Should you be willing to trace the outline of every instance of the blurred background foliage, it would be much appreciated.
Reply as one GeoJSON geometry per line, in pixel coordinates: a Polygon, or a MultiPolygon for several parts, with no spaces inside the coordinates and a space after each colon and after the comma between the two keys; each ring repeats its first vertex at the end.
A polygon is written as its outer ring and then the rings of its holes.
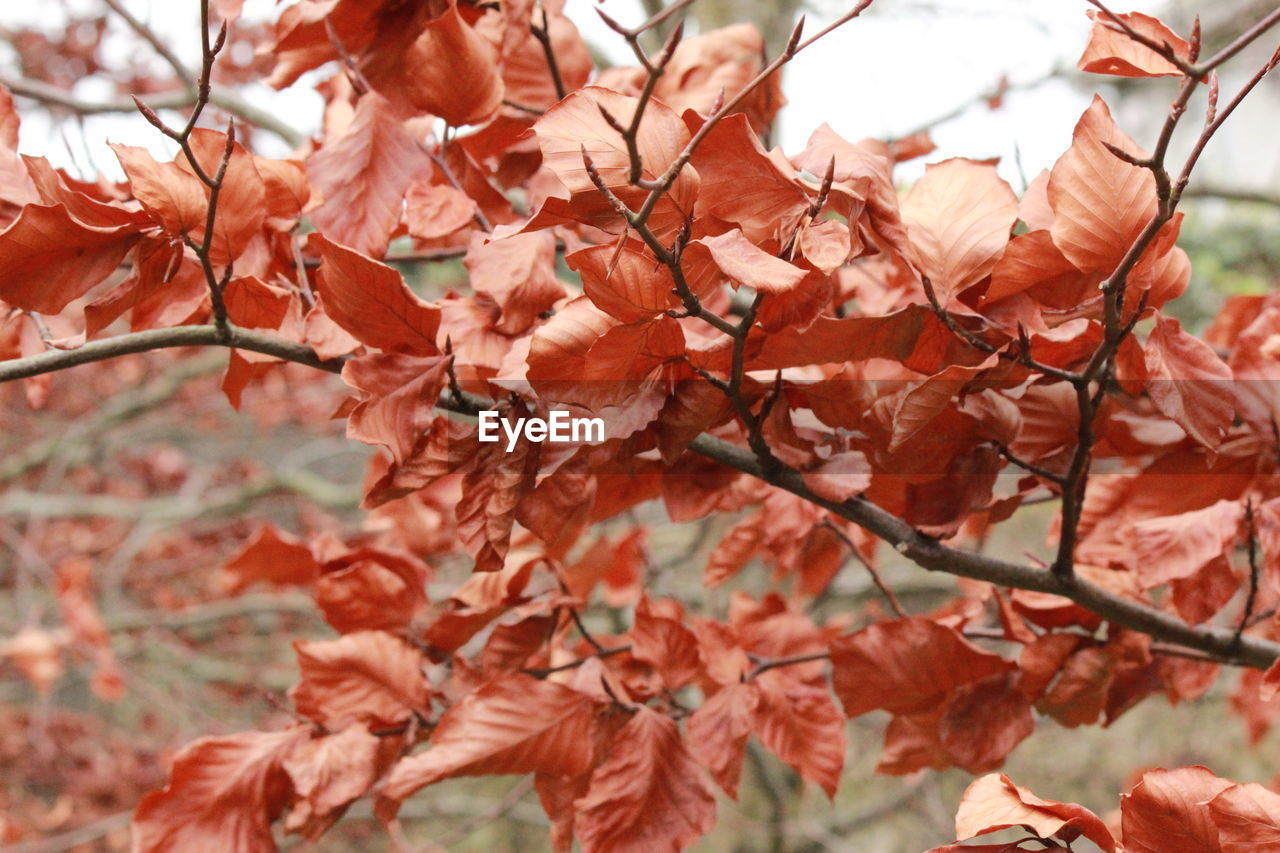
{"type": "MultiPolygon", "coordinates": [[[[124,698],[105,702],[90,689],[91,662],[73,660],[53,691],[42,696],[10,667],[0,670],[0,809],[42,828],[42,840],[3,847],[7,851],[127,850],[129,812],[141,793],[163,782],[165,758],[197,734],[290,724],[286,690],[296,679],[296,663],[287,639],[329,635],[306,598],[257,593],[224,600],[209,579],[260,520],[294,530],[353,532],[367,519],[356,507],[367,454],[327,418],[342,391],[338,383],[300,385],[282,375],[238,414],[227,406],[216,386],[224,355],[175,366],[162,355],[124,360],[111,367],[110,402],[87,383],[59,377],[59,415],[28,412],[10,395],[0,416],[0,484],[0,628],[5,636],[33,622],[56,622],[51,565],[68,546],[98,552],[106,569],[96,577],[96,590],[125,678],[124,698]],[[83,498],[110,481],[114,517],[83,498]]],[[[950,840],[956,801],[971,778],[955,770],[900,778],[874,776],[885,717],[874,715],[852,721],[845,779],[834,804],[753,746],[739,804],[722,799],[720,825],[697,848],[704,851],[908,853],[950,840]]],[[[1049,721],[1015,751],[1004,771],[1045,798],[1079,802],[1107,815],[1138,770],[1203,762],[1221,776],[1270,783],[1277,774],[1275,734],[1251,745],[1245,723],[1230,713],[1233,674],[1199,701],[1170,709],[1162,700],[1147,701],[1107,728],[1065,729],[1049,721]]],[[[1202,329],[1228,296],[1269,291],[1280,275],[1280,127],[1259,120],[1280,115],[1280,78],[1265,82],[1250,117],[1228,123],[1189,194],[1180,243],[1192,257],[1190,292],[1170,308],[1194,330],[1202,329]]],[[[491,853],[547,850],[544,816],[526,781],[447,781],[406,805],[400,816],[421,848],[491,853]]],[[[655,591],[722,611],[728,592],[701,589],[706,554],[733,518],[675,527],[653,506],[648,516],[655,591]]],[[[701,31],[748,19],[760,26],[774,52],[784,44],[797,13],[827,14],[833,4],[811,9],[798,0],[697,0],[692,12],[701,31]]],[[[1131,136],[1149,142],[1165,112],[1167,87],[1103,80],[1067,70],[1060,73],[1082,90],[1106,89],[1131,136]]],[[[1274,0],[1175,0],[1154,11],[1184,33],[1195,9],[1203,11],[1207,51],[1274,6],[1274,0]]],[[[883,572],[910,609],[924,612],[953,596],[957,582],[912,568],[887,554],[883,572]]],[[[855,626],[874,616],[874,591],[862,574],[850,569],[812,607],[816,619],[855,613],[855,626]]],[[[388,841],[365,805],[317,845],[287,839],[287,850],[382,850],[388,841]]],[[[1010,554],[1042,551],[1051,505],[1010,521],[984,548],[1010,554]]],[[[873,15],[979,14],[958,3],[880,0],[873,15]]],[[[418,279],[424,293],[447,288],[464,273],[455,262],[418,279]]],[[[771,586],[763,567],[752,566],[736,585],[755,591],[771,586]]],[[[1005,0],[983,4],[980,14],[1019,15],[1028,4],[1005,0]]],[[[623,617],[602,606],[588,616],[603,632],[623,617]]],[[[467,570],[462,565],[441,567],[438,588],[448,590],[467,570]]],[[[1252,54],[1235,65],[1250,70],[1266,57],[1252,54]]],[[[0,33],[12,41],[25,36],[10,27],[0,33]]],[[[642,0],[654,12],[661,0],[642,0]]]]}

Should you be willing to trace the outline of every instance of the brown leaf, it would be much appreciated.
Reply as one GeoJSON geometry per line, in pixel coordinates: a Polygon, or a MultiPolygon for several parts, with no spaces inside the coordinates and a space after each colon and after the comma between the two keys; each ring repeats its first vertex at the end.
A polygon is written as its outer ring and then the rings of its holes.
{"type": "Polygon", "coordinates": [[[343,723],[356,720],[374,727],[390,727],[406,722],[414,712],[428,714],[431,690],[422,671],[423,655],[401,639],[382,631],[358,631],[330,641],[294,642],[302,679],[290,692],[298,712],[331,729],[338,729],[343,723]]]}
{"type": "Polygon", "coordinates": [[[997,174],[994,165],[956,158],[927,166],[925,174],[914,186],[902,203],[901,213],[916,266],[922,274],[930,278],[940,297],[944,300],[978,283],[992,271],[1009,241],[1012,228],[1018,217],[1018,201],[1012,190],[997,174]]]}
{"type": "Polygon", "coordinates": [[[516,674],[488,683],[471,693],[445,713],[432,733],[430,749],[401,760],[391,771],[381,793],[386,797],[399,802],[423,787],[449,777],[536,773],[570,777],[589,769],[592,756],[591,732],[597,705],[592,697],[559,684],[516,674]]]}
{"type": "Polygon", "coordinates": [[[984,834],[1015,826],[1025,827],[1043,839],[1059,839],[1069,842],[1083,835],[1106,853],[1115,853],[1118,845],[1101,820],[1092,812],[1078,805],[1041,800],[1028,790],[1015,785],[1007,776],[991,774],[974,781],[965,792],[955,819],[957,840],[966,840],[984,834]]]}
{"type": "Polygon", "coordinates": [[[233,850],[239,853],[273,853],[277,850],[270,824],[283,813],[291,793],[291,783],[281,764],[293,750],[309,739],[309,727],[300,726],[278,732],[245,732],[228,736],[203,738],[185,747],[175,757],[166,788],[146,794],[133,816],[133,850],[137,853],[165,853],[177,850],[233,850]]]}
{"type": "Polygon", "coordinates": [[[875,625],[831,642],[833,685],[848,717],[855,717],[876,709],[886,709],[898,714],[924,711],[938,704],[956,687],[1007,671],[1012,666],[1000,656],[979,650],[953,629],[922,618],[907,618],[875,625]]]}
{"type": "Polygon", "coordinates": [[[1111,272],[1156,212],[1155,183],[1150,171],[1121,160],[1106,147],[1105,142],[1140,158],[1147,155],[1130,138],[1117,128],[1104,101],[1096,96],[1075,127],[1072,146],[1054,165],[1046,192],[1055,215],[1051,230],[1053,241],[1067,259],[1082,271],[1111,272]]]}
{"type": "Polygon", "coordinates": [[[575,831],[585,853],[623,853],[678,853],[711,829],[715,821],[715,799],[703,772],[684,746],[677,724],[668,717],[642,705],[617,736],[605,761],[592,773],[587,794],[575,801],[575,831]]]}
{"type": "Polygon", "coordinates": [[[736,800],[747,741],[751,733],[760,696],[757,683],[753,681],[729,684],[712,695],[689,717],[687,730],[689,750],[693,757],[708,770],[727,795],[736,800]]]}
{"type": "MultiPolygon", "coordinates": [[[[1129,77],[1178,76],[1182,74],[1178,67],[1164,57],[1132,38],[1111,17],[1090,9],[1087,14],[1093,21],[1088,44],[1078,62],[1080,71],[1129,77]]],[[[1184,62],[1190,62],[1190,47],[1187,41],[1179,36],[1158,19],[1141,13],[1132,12],[1116,15],[1120,20],[1132,30],[1158,44],[1163,43],[1184,62]]]]}
{"type": "Polygon", "coordinates": [[[387,101],[377,93],[366,93],[358,102],[353,120],[342,136],[328,142],[307,160],[307,174],[324,200],[310,215],[317,228],[331,240],[370,257],[380,257],[385,254],[390,237],[400,220],[403,199],[414,177],[431,171],[432,167],[426,154],[395,115],[387,101]]]}
{"type": "Polygon", "coordinates": [[[1235,411],[1235,397],[1231,387],[1232,371],[1208,344],[1183,331],[1178,320],[1157,313],[1155,325],[1147,340],[1145,348],[1146,388],[1157,408],[1180,425],[1190,437],[1211,450],[1218,448],[1233,422],[1235,411]]]}
{"type": "Polygon", "coordinates": [[[1211,816],[1209,802],[1233,784],[1217,777],[1203,767],[1196,766],[1167,770],[1161,769],[1148,771],[1134,788],[1121,797],[1121,817],[1125,853],[1221,853],[1217,828],[1211,816]]]}
{"type": "Polygon", "coordinates": [[[27,205],[15,220],[0,233],[0,298],[12,306],[47,314],[56,314],[114,272],[140,235],[136,224],[103,226],[87,225],[74,218],[65,205],[27,205]]]}
{"type": "Polygon", "coordinates": [[[438,353],[435,340],[440,321],[439,309],[422,301],[408,288],[399,272],[364,255],[333,242],[314,232],[309,238],[308,246],[321,255],[322,261],[316,279],[317,288],[323,297],[327,316],[366,345],[386,350],[431,355],[438,353]]]}
{"type": "Polygon", "coordinates": [[[316,579],[320,567],[310,548],[299,539],[267,522],[259,527],[244,545],[225,565],[223,571],[224,584],[230,594],[235,594],[256,582],[263,581],[277,585],[308,585],[316,579]]]}

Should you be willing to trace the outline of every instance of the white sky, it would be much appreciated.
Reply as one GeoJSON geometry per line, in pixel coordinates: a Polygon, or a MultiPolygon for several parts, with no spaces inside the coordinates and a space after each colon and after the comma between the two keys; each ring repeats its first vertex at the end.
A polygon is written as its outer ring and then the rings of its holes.
{"type": "MultiPolygon", "coordinates": [[[[782,113],[779,141],[788,153],[801,149],[811,131],[824,121],[849,139],[899,136],[993,89],[1003,74],[1014,87],[1000,110],[994,112],[979,104],[933,131],[940,150],[926,159],[935,161],[948,156],[1001,157],[1003,175],[1021,189],[1016,150],[1028,179],[1050,164],[1069,146],[1071,128],[1088,102],[1088,94],[1056,79],[1024,91],[1015,88],[1043,78],[1055,67],[1073,67],[1085,43],[1089,23],[1084,0],[877,0],[874,10],[827,36],[797,57],[787,71],[783,87],[791,103],[782,113]]],[[[197,5],[193,0],[129,0],[128,6],[162,33],[191,65],[198,55],[195,24],[197,5]]],[[[159,153],[172,154],[157,133],[133,116],[99,116],[86,121],[87,144],[97,167],[116,170],[105,140],[147,146],[159,153]]],[[[600,22],[592,8],[598,5],[626,24],[643,19],[639,0],[567,0],[567,11],[588,40],[622,63],[630,59],[624,43],[600,22]]],[[[305,81],[281,94],[259,86],[247,94],[305,131],[315,131],[319,120],[319,98],[309,91],[305,81]]],[[[23,121],[22,152],[45,155],[59,165],[72,166],[68,145],[84,163],[84,144],[73,129],[68,140],[34,117],[23,121]]],[[[53,3],[19,4],[8,0],[0,5],[0,23],[10,25],[60,18],[53,3]]],[[[812,0],[808,31],[813,32],[848,6],[831,0],[812,0]]],[[[273,14],[274,0],[246,0],[246,17],[259,18],[273,14]]],[[[1155,11],[1158,0],[1129,0],[1124,10],[1155,11]]],[[[110,96],[86,80],[75,93],[87,98],[110,96]]],[[[93,0],[71,0],[67,5],[81,12],[102,8],[93,0]]],[[[147,49],[123,38],[108,44],[108,49],[147,49]]],[[[900,177],[910,180],[923,166],[917,162],[904,167],[900,177]]]]}

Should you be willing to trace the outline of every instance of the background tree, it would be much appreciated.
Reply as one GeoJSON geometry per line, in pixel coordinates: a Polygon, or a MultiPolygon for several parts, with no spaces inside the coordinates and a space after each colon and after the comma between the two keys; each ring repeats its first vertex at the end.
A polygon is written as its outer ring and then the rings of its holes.
{"type": "MultiPolygon", "coordinates": [[[[1273,10],[1209,47],[1199,32],[1100,7],[1079,67],[1090,74],[1169,78],[1177,93],[1146,151],[1119,129],[1101,98],[1081,115],[1070,149],[1018,197],[987,161],[944,159],[900,193],[893,167],[933,152],[927,137],[851,143],[824,126],[791,156],[760,145],[782,101],[778,69],[870,4],[864,2],[812,36],[798,27],[775,53],[749,25],[683,35],[681,2],[632,27],[605,18],[638,63],[597,72],[576,27],[555,5],[346,3],[289,5],[266,30],[239,23],[240,3],[202,4],[196,68],[121,3],[52,35],[10,33],[21,66],[9,89],[71,116],[136,108],[169,152],[114,145],[125,183],[16,154],[18,110],[0,102],[0,262],[6,415],[6,664],[24,676],[1,732],[15,773],[5,788],[4,839],[46,851],[84,843],[141,850],[276,850],[281,833],[364,850],[386,831],[398,848],[534,843],[525,822],[550,824],[550,845],[591,850],[759,847],[915,849],[1001,831],[989,849],[1161,849],[1190,836],[1197,848],[1260,849],[1280,832],[1276,794],[1193,767],[1149,772],[1086,794],[1107,816],[1037,797],[992,772],[1038,745],[1037,722],[1071,728],[1136,716],[1160,692],[1176,703],[1214,691],[1224,665],[1242,670],[1232,700],[1256,739],[1274,720],[1276,559],[1275,298],[1233,297],[1199,338],[1170,314],[1190,282],[1180,202],[1219,129],[1277,62],[1268,51],[1230,88],[1216,78],[1280,24],[1273,10]],[[604,442],[502,446],[477,441],[474,415],[485,408],[512,420],[557,409],[606,419],[604,442]],[[307,141],[252,96],[260,74],[274,86],[314,85],[325,101],[322,135],[307,141]],[[101,37],[117,26],[151,46],[164,68],[107,62],[101,37]],[[120,97],[88,102],[59,88],[85,73],[118,85],[120,97]],[[339,451],[331,418],[376,456],[339,451]],[[1187,106],[1202,92],[1208,107],[1198,129],[1187,106]],[[872,765],[905,786],[865,782],[872,765]],[[209,711],[234,706],[242,727],[209,711]]],[[[1072,731],[1015,774],[1046,797],[1084,736],[1072,731]]],[[[1186,764],[1212,752],[1152,759],[1186,764]]]]}

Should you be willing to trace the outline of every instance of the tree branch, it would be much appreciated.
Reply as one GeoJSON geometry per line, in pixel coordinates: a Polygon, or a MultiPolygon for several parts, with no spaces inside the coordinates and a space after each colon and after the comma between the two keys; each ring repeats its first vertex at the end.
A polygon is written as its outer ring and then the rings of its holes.
{"type": "Polygon", "coordinates": [[[76,349],[48,351],[37,355],[0,362],[0,383],[46,374],[83,364],[107,360],[126,355],[168,348],[213,345],[262,353],[336,374],[342,371],[343,360],[324,360],[306,345],[258,332],[232,327],[229,338],[222,340],[216,326],[206,325],[159,329],[127,334],[88,343],[76,349]]]}
{"type": "MultiPolygon", "coordinates": [[[[753,452],[705,433],[691,441],[689,450],[798,496],[870,531],[920,567],[1004,586],[1060,595],[1116,624],[1148,634],[1154,638],[1256,668],[1268,668],[1280,655],[1280,643],[1247,635],[1236,641],[1234,630],[1213,626],[1191,626],[1171,614],[1120,596],[1080,578],[1065,581],[1048,571],[950,547],[917,531],[906,522],[861,497],[838,503],[820,497],[807,488],[798,472],[784,466],[766,474],[753,452]]],[[[233,347],[259,352],[333,373],[341,372],[343,360],[323,360],[307,346],[267,335],[232,328],[232,341],[222,341],[214,326],[192,326],[141,332],[89,344],[77,350],[50,352],[0,363],[0,383],[125,355],[169,347],[208,345],[233,347]]],[[[460,409],[446,388],[437,406],[454,412],[460,409]]],[[[492,407],[492,402],[467,394],[466,406],[480,409],[492,407]]]]}
{"type": "MultiPolygon", "coordinates": [[[[120,99],[104,101],[88,101],[74,96],[71,92],[39,81],[0,76],[0,83],[14,94],[32,99],[48,106],[59,107],[80,115],[135,112],[138,108],[132,99],[120,99]]],[[[274,134],[291,147],[297,147],[307,139],[306,135],[285,123],[273,114],[246,101],[236,93],[218,90],[210,93],[210,103],[254,126],[274,134]]],[[[148,95],[148,104],[154,109],[179,110],[192,107],[196,100],[196,93],[188,89],[148,95]]]]}

